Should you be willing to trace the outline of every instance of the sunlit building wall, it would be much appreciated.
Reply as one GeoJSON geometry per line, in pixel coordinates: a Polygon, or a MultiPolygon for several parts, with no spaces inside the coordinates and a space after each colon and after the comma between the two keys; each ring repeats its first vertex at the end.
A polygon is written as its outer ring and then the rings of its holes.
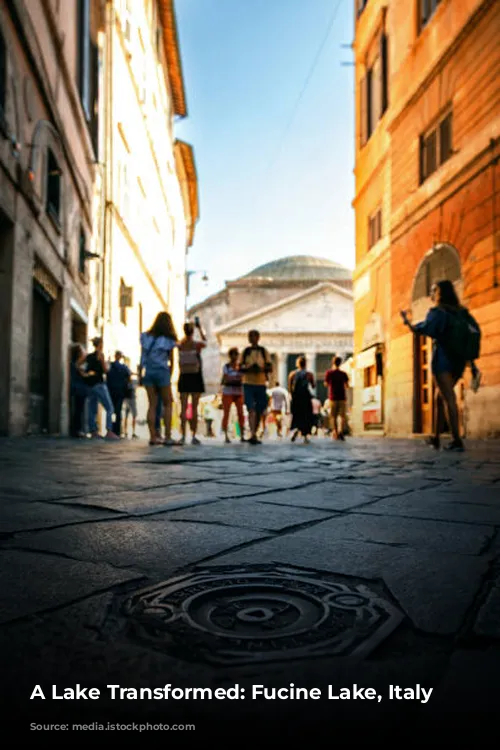
{"type": "Polygon", "coordinates": [[[101,90],[99,102],[102,123],[101,136],[104,151],[99,220],[96,227],[102,247],[101,261],[95,263],[92,313],[93,333],[103,333],[106,353],[111,356],[116,348],[123,352],[132,369],[136,370],[140,357],[139,333],[150,327],[159,311],[170,311],[180,332],[184,320],[186,281],[186,254],[192,242],[197,215],[196,175],[192,147],[174,141],[174,116],[184,117],[187,113],[175,23],[173,3],[153,0],[115,0],[107,3],[105,31],[101,40],[101,90]]]}
{"type": "Polygon", "coordinates": [[[479,393],[471,392],[469,371],[457,386],[462,428],[468,437],[500,434],[500,341],[497,330],[500,313],[500,232],[498,222],[500,76],[500,5],[490,0],[388,0],[356,0],[355,8],[356,133],[356,266],[354,287],[356,324],[355,345],[355,403],[353,424],[359,433],[377,432],[396,435],[429,434],[434,428],[432,403],[434,394],[430,365],[432,353],[430,340],[413,336],[403,325],[398,311],[410,310],[414,320],[422,320],[431,304],[428,296],[432,282],[446,278],[454,282],[462,301],[479,321],[483,331],[482,353],[478,364],[484,376],[479,393]]]}
{"type": "Polygon", "coordinates": [[[11,2],[0,1],[0,320],[1,342],[0,371],[0,434],[67,433],[69,425],[69,356],[71,343],[87,343],[88,331],[89,281],[94,271],[91,257],[99,252],[93,234],[95,199],[93,188],[103,154],[99,152],[97,99],[98,61],[98,34],[103,25],[103,3],[99,0],[18,0],[11,2]]]}

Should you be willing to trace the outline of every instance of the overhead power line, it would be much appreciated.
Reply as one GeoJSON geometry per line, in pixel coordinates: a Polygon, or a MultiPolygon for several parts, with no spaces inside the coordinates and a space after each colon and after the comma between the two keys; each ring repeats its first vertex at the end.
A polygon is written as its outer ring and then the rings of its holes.
{"type": "Polygon", "coordinates": [[[319,46],[309,71],[297,99],[289,119],[281,135],[277,145],[276,151],[265,172],[263,177],[267,177],[274,166],[280,154],[286,138],[294,122],[303,98],[306,92],[314,73],[324,48],[327,42],[336,19],[342,0],[338,0],[328,24],[323,38],[319,46]]]}

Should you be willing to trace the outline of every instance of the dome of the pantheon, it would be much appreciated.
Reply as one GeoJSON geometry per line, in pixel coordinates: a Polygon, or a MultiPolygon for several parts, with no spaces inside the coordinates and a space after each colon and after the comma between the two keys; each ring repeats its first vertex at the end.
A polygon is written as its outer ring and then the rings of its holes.
{"type": "Polygon", "coordinates": [[[346,281],[352,279],[352,271],[343,266],[328,259],[309,256],[288,256],[267,263],[256,268],[249,273],[242,277],[242,279],[272,279],[278,281],[346,281]]]}

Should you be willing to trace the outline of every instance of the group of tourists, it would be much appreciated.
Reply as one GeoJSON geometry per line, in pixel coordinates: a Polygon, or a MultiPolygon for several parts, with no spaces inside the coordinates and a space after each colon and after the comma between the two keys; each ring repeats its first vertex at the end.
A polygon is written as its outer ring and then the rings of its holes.
{"type": "MultiPolygon", "coordinates": [[[[102,338],[93,339],[94,351],[87,355],[80,344],[73,348],[71,362],[72,419],[71,435],[83,436],[83,414],[86,406],[91,437],[100,437],[97,422],[98,405],[102,406],[106,416],[106,439],[117,440],[122,436],[122,413],[125,408],[124,432],[127,436],[128,419],[132,416],[132,438],[136,438],[137,402],[136,385],[144,386],[148,400],[147,420],[150,445],[182,445],[186,442],[188,425],[192,445],[201,444],[197,435],[200,399],[205,390],[202,363],[202,353],[207,340],[199,319],[184,324],[182,337],[179,341],[171,316],[166,312],[160,312],[149,330],[141,334],[141,358],[137,382],[123,360],[123,353],[117,350],[113,363],[105,362],[102,338]],[[178,353],[179,376],[177,387],[180,399],[180,440],[172,438],[173,395],[172,382],[174,351],[178,353]]],[[[295,442],[300,435],[306,444],[318,430],[324,410],[316,395],[315,374],[308,370],[305,356],[298,357],[295,369],[289,375],[286,389],[277,384],[269,390],[273,367],[269,352],[260,342],[260,332],[252,329],[248,334],[248,346],[240,353],[237,348],[230,348],[221,376],[222,431],[227,444],[231,442],[229,423],[232,406],[236,413],[239,440],[259,446],[268,418],[275,422],[278,436],[283,436],[284,416],[291,412],[291,441],[295,442]]],[[[481,375],[475,363],[479,355],[481,333],[477,322],[459,302],[451,281],[442,281],[434,284],[431,290],[432,306],[424,322],[413,324],[405,311],[400,312],[404,322],[414,333],[431,337],[434,342],[432,369],[435,385],[435,434],[427,440],[433,448],[439,449],[446,416],[452,436],[448,450],[463,451],[464,445],[460,434],[457,402],[454,388],[469,364],[471,368],[473,390],[479,388],[481,375]]],[[[343,441],[348,432],[347,409],[349,378],[341,368],[343,359],[335,357],[323,380],[328,392],[328,415],[333,439],[343,441]]]]}

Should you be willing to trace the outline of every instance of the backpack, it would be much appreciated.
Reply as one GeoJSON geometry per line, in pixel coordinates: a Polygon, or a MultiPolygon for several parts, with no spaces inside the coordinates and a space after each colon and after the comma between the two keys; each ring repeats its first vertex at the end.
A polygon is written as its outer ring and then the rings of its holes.
{"type": "Polygon", "coordinates": [[[195,347],[191,348],[185,348],[179,347],[179,360],[180,370],[182,374],[196,374],[201,371],[200,362],[200,357],[195,347]]]}
{"type": "Polygon", "coordinates": [[[472,362],[480,357],[481,333],[480,326],[466,308],[461,308],[456,312],[449,312],[449,324],[445,343],[443,347],[450,357],[455,362],[472,362]]]}

